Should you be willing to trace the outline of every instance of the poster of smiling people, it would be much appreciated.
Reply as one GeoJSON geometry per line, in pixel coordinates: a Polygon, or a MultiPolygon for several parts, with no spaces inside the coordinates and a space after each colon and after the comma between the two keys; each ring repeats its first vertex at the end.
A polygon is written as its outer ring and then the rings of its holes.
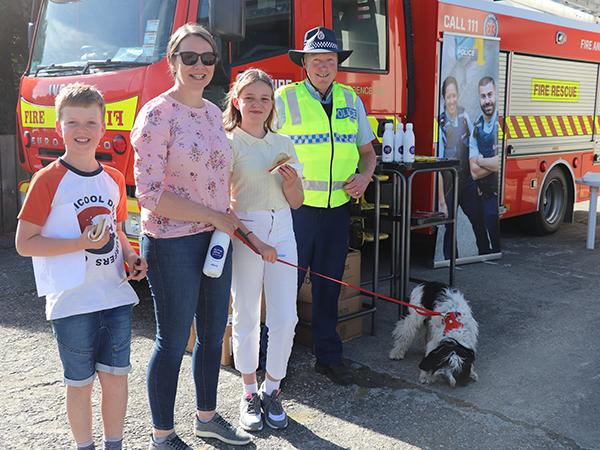
{"type": "MultiPolygon", "coordinates": [[[[498,177],[500,162],[498,147],[498,129],[497,92],[499,53],[499,42],[497,38],[475,37],[444,33],[439,84],[438,146],[437,153],[439,157],[459,159],[457,188],[458,194],[456,253],[458,263],[471,262],[484,259],[500,258],[500,246],[498,204],[498,177]]],[[[438,227],[434,265],[439,266],[444,265],[449,261],[452,248],[452,225],[448,224],[438,227]]],[[[439,176],[437,182],[439,210],[445,212],[452,210],[454,199],[451,193],[451,178],[449,172],[439,176]]]]}

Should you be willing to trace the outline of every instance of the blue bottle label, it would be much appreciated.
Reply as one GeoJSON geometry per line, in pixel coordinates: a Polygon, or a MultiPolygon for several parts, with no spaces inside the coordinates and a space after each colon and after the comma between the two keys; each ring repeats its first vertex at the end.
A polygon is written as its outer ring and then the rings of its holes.
{"type": "Polygon", "coordinates": [[[391,154],[392,152],[392,147],[388,145],[387,145],[383,147],[383,152],[386,154],[391,154]]]}
{"type": "Polygon", "coordinates": [[[211,249],[210,254],[212,258],[219,260],[223,257],[225,253],[223,247],[219,245],[216,245],[211,249]]]}
{"type": "Polygon", "coordinates": [[[409,148],[409,152],[413,155],[415,154],[415,148],[416,147],[412,146],[409,148]]]}

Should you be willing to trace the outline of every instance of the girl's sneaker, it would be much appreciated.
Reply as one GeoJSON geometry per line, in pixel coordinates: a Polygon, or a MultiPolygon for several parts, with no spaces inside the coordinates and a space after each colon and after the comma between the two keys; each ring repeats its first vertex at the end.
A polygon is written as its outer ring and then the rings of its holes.
{"type": "Polygon", "coordinates": [[[265,420],[268,426],[274,429],[285,429],[288,425],[288,418],[283,408],[281,401],[281,389],[274,390],[271,394],[267,394],[264,390],[264,382],[260,390],[260,398],[265,420]]]}
{"type": "Polygon", "coordinates": [[[242,396],[240,403],[240,426],[247,431],[260,431],[263,427],[261,405],[261,401],[257,393],[247,393],[242,396]]]}

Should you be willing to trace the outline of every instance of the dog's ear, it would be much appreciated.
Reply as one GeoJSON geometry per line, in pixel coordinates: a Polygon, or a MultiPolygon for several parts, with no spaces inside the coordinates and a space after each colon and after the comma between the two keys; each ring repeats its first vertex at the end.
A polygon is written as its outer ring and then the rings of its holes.
{"type": "Polygon", "coordinates": [[[419,364],[419,368],[424,371],[431,372],[439,368],[441,360],[440,353],[434,350],[424,357],[419,364]]]}
{"type": "Polygon", "coordinates": [[[454,345],[450,342],[441,342],[440,345],[427,354],[420,363],[418,367],[422,370],[433,372],[443,366],[443,361],[448,357],[450,353],[454,351],[454,345]]]}

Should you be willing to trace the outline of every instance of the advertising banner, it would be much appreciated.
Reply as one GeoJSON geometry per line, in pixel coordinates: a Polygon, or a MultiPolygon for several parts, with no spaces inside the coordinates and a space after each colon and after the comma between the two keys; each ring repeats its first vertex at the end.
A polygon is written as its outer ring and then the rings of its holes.
{"type": "MultiPolygon", "coordinates": [[[[497,84],[505,80],[498,80],[499,54],[499,42],[498,38],[469,36],[445,33],[441,53],[438,129],[438,157],[459,159],[457,230],[457,262],[468,262],[484,259],[493,259],[500,256],[500,241],[498,207],[499,203],[499,172],[501,160],[498,149],[498,137],[497,84]]],[[[452,248],[452,224],[438,227],[435,257],[436,265],[449,260],[452,248]]],[[[439,210],[446,213],[453,208],[453,200],[451,193],[451,179],[448,173],[437,179],[439,210]]]]}

